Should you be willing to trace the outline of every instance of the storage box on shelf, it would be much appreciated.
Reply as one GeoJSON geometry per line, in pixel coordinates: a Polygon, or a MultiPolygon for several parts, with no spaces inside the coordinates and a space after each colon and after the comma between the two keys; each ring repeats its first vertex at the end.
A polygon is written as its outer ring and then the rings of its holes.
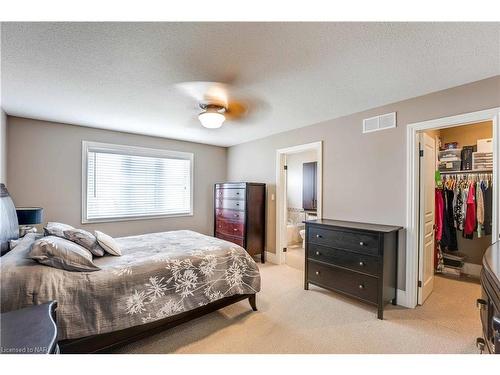
{"type": "Polygon", "coordinates": [[[438,156],[438,160],[441,161],[461,161],[461,156],[462,148],[457,148],[455,149],[448,149],[439,151],[438,156]]]}
{"type": "Polygon", "coordinates": [[[478,139],[477,142],[477,152],[484,153],[492,153],[493,151],[493,140],[492,138],[488,138],[486,139],[478,139]]]}
{"type": "Polygon", "coordinates": [[[482,152],[474,152],[472,155],[472,166],[473,170],[492,170],[493,168],[493,153],[491,152],[484,153],[482,152]]]}
{"type": "Polygon", "coordinates": [[[440,172],[459,171],[461,170],[461,161],[459,160],[457,161],[441,161],[439,162],[439,166],[438,168],[440,172]]]}

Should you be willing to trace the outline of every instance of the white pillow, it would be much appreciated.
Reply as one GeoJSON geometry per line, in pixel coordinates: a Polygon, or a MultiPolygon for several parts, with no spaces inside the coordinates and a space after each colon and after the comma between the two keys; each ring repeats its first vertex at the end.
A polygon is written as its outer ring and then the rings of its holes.
{"type": "Polygon", "coordinates": [[[117,242],[110,236],[102,232],[96,230],[95,232],[94,230],[94,235],[95,235],[99,244],[105,251],[112,255],[118,256],[122,256],[121,250],[117,242]]]}

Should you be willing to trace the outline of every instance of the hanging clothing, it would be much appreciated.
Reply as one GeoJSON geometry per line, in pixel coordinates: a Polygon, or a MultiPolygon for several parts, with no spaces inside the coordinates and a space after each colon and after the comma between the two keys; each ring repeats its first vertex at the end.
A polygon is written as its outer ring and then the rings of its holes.
{"type": "Polygon", "coordinates": [[[457,234],[455,226],[453,208],[454,195],[454,191],[449,189],[445,189],[445,194],[446,216],[446,224],[448,228],[448,234],[449,232],[447,247],[446,245],[446,250],[451,251],[458,251],[457,238],[457,234]]]}
{"type": "Polygon", "coordinates": [[[462,188],[457,183],[456,196],[454,208],[454,215],[455,225],[456,229],[461,230],[463,230],[463,224],[465,216],[464,213],[463,208],[463,199],[462,188]]]}
{"type": "Polygon", "coordinates": [[[483,190],[484,210],[484,223],[483,221],[484,228],[484,232],[487,236],[492,234],[492,206],[492,187],[491,183],[488,183],[488,186],[483,190]]]}
{"type": "Polygon", "coordinates": [[[441,241],[442,237],[443,229],[443,218],[444,202],[443,197],[442,190],[436,187],[435,192],[435,240],[437,241],[441,241]]]}
{"type": "Polygon", "coordinates": [[[473,238],[473,233],[475,229],[476,225],[476,214],[475,191],[475,184],[473,181],[469,186],[469,190],[467,200],[467,208],[466,212],[464,228],[463,233],[466,238],[473,238]]]}
{"type": "Polygon", "coordinates": [[[481,238],[483,234],[484,214],[484,206],[483,191],[482,187],[483,183],[482,181],[477,185],[476,192],[476,202],[477,216],[476,214],[477,220],[477,234],[478,238],[481,238]]]}
{"type": "Polygon", "coordinates": [[[446,203],[446,195],[445,190],[441,190],[441,195],[443,200],[442,221],[442,229],[441,246],[442,250],[446,250],[448,247],[450,243],[450,230],[448,225],[449,221],[448,216],[448,211],[446,203]]]}

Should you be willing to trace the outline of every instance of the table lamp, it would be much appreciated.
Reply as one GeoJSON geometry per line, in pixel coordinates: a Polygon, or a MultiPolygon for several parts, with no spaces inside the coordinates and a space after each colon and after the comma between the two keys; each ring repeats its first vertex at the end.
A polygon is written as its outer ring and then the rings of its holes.
{"type": "Polygon", "coordinates": [[[19,236],[22,237],[27,233],[35,232],[38,230],[33,225],[41,224],[42,220],[43,208],[37,207],[17,207],[16,210],[18,220],[19,228],[19,236]]]}

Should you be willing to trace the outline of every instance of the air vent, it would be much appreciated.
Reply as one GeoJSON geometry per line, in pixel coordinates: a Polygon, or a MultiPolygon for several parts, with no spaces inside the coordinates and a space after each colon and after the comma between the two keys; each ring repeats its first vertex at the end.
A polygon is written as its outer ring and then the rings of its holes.
{"type": "Polygon", "coordinates": [[[366,119],[363,120],[363,133],[368,133],[381,130],[388,129],[396,127],[396,112],[386,114],[377,116],[366,119]]]}

